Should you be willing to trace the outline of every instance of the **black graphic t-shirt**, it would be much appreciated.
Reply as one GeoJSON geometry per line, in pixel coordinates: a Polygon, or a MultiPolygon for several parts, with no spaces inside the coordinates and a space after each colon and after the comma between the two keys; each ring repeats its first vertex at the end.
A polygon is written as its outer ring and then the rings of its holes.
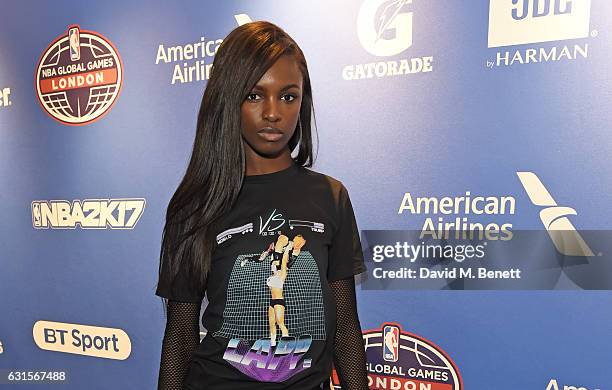
{"type": "MultiPolygon", "coordinates": [[[[242,190],[233,208],[215,229],[216,241],[206,293],[209,302],[201,319],[208,333],[195,350],[186,380],[186,388],[195,389],[234,389],[300,389],[309,390],[321,388],[331,374],[336,317],[336,309],[329,282],[353,276],[366,270],[358,231],[348,192],[341,181],[293,163],[289,168],[269,174],[246,176],[242,190]]],[[[158,286],[157,295],[183,302],[202,302],[204,291],[190,291],[184,274],[171,286],[158,286]]]]}

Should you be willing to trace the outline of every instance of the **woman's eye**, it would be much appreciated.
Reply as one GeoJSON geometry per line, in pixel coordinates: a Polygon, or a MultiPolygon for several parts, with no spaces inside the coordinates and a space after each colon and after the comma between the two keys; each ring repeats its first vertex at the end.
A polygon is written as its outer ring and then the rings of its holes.
{"type": "MultiPolygon", "coordinates": [[[[289,102],[290,102],[294,101],[297,97],[295,95],[291,94],[286,94],[288,95],[283,95],[281,98],[289,102]]],[[[251,93],[247,95],[246,100],[253,101],[258,99],[259,95],[256,93],[251,93]]]]}

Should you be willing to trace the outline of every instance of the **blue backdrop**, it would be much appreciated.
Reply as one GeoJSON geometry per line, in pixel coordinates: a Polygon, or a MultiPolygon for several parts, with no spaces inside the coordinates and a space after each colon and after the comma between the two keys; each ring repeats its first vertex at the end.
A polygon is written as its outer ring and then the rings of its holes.
{"type": "MultiPolygon", "coordinates": [[[[206,79],[194,71],[191,81],[177,76],[187,68],[211,65],[216,46],[238,24],[250,20],[270,20],[285,29],[304,49],[312,80],[319,148],[314,169],[342,180],[349,190],[360,230],[420,229],[427,215],[397,212],[405,195],[441,198],[471,194],[515,197],[515,214],[473,217],[478,220],[512,224],[512,230],[544,230],[537,207],[521,184],[516,172],[534,172],[558,204],[578,211],[569,217],[577,230],[609,230],[612,198],[612,169],[609,162],[612,83],[608,67],[612,65],[612,3],[605,0],[582,1],[488,0],[460,1],[357,0],[353,1],[290,1],[76,2],[6,2],[0,14],[0,195],[2,204],[0,290],[0,368],[5,379],[10,371],[67,371],[69,389],[155,389],[165,320],[159,298],[154,295],[165,208],[187,165],[195,132],[196,115],[206,79]],[[110,73],[112,88],[100,92],[113,104],[71,114],[72,125],[53,116],[57,111],[72,112],[77,97],[94,91],[80,86],[66,89],[68,109],[51,100],[55,85],[38,71],[39,62],[47,52],[50,65],[66,75],[68,62],[52,63],[57,38],[70,38],[69,27],[79,27],[81,59],[89,55],[113,59],[110,73]],[[96,226],[63,226],[59,217],[63,200],[70,210],[95,198],[97,207],[125,207],[132,220],[96,226]],[[106,328],[120,336],[123,359],[110,347],[95,357],[96,345],[81,355],[78,346],[60,345],[58,328],[100,337],[106,328]],[[187,46],[203,42],[209,53],[190,55],[187,46]],[[519,14],[525,1],[529,14],[521,18],[519,14]]],[[[379,328],[383,322],[391,322],[438,345],[455,363],[466,389],[552,389],[570,385],[591,390],[612,388],[609,365],[612,360],[612,292],[605,290],[585,290],[566,284],[561,289],[504,291],[410,290],[357,290],[362,330],[379,328]]],[[[588,242],[595,253],[601,251],[597,242],[588,242]]]]}

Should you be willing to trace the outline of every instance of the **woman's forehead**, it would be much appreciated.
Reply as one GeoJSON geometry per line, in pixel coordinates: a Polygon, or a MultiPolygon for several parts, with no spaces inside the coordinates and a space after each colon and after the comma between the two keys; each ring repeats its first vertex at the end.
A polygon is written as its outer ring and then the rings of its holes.
{"type": "Polygon", "coordinates": [[[302,84],[302,75],[296,60],[292,55],[283,55],[269,68],[255,85],[256,88],[267,89],[273,89],[286,90],[292,88],[301,88],[302,84]]]}

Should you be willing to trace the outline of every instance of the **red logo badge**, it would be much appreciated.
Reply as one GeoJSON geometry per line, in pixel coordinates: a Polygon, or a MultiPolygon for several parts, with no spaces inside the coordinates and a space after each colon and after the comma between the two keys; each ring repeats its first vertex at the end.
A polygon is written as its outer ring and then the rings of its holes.
{"type": "Polygon", "coordinates": [[[109,40],[99,33],[94,31],[83,30],[77,25],[71,25],[67,32],[54,40],[44,51],[37,65],[35,79],[35,85],[39,101],[44,110],[54,119],[66,125],[83,125],[96,121],[108,112],[118,98],[123,79],[123,66],[117,50],[109,40]]]}

